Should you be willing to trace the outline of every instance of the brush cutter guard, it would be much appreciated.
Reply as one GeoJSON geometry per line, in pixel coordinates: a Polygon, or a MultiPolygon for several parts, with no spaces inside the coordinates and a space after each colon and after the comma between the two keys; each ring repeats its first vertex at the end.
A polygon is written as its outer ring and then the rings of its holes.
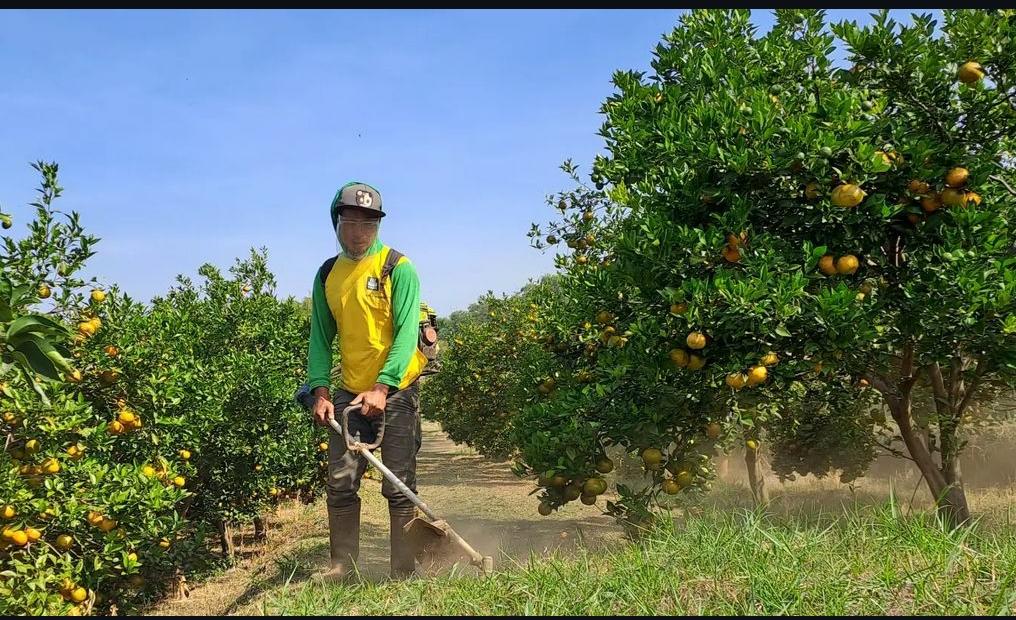
{"type": "Polygon", "coordinates": [[[349,425],[348,420],[349,413],[361,408],[360,404],[347,406],[341,413],[341,424],[331,415],[328,419],[329,425],[344,438],[348,450],[360,453],[394,485],[400,493],[409,499],[430,521],[417,517],[405,525],[407,540],[421,564],[428,568],[465,559],[482,570],[485,575],[493,572],[493,559],[489,556],[483,556],[462,539],[447,522],[437,517],[428,506],[377,458],[370,452],[381,444],[384,432],[384,414],[382,413],[377,438],[373,443],[365,444],[359,440],[359,434],[355,437],[350,436],[348,432],[349,425]]]}

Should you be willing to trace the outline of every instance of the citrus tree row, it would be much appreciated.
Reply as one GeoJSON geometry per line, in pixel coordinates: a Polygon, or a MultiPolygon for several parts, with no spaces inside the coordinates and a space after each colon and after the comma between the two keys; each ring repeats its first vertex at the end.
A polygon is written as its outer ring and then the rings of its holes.
{"type": "Polygon", "coordinates": [[[697,472],[682,467],[708,456],[714,436],[745,436],[749,455],[760,447],[767,428],[795,458],[777,459],[783,472],[820,470],[835,464],[817,454],[833,455],[848,479],[862,473],[878,444],[913,459],[944,517],[955,523],[970,517],[957,460],[969,430],[980,425],[980,401],[997,389],[1011,389],[1016,359],[1014,198],[1011,150],[1016,108],[1013,98],[1016,17],[1012,11],[946,11],[940,37],[930,17],[918,15],[905,27],[878,13],[870,27],[827,23],[821,11],[780,10],[771,31],[759,37],[745,11],[694,11],[656,47],[651,73],[615,73],[616,92],[602,107],[607,155],[595,158],[591,183],[554,199],[561,217],[531,232],[537,248],[568,244],[557,256],[561,292],[545,326],[572,350],[564,365],[595,377],[595,386],[574,387],[523,413],[529,435],[518,437],[524,463],[537,472],[568,452],[576,454],[566,475],[571,484],[589,475],[606,442],[638,449],[664,485],[669,468],[692,473],[668,488],[699,486],[697,472]],[[831,56],[835,45],[845,46],[849,67],[836,67],[831,56]]]}
{"type": "Polygon", "coordinates": [[[44,184],[23,238],[5,237],[2,257],[7,305],[2,307],[7,346],[0,386],[0,425],[5,441],[0,461],[0,608],[7,613],[96,613],[124,609],[162,592],[210,560],[207,534],[217,531],[227,551],[231,543],[229,524],[256,520],[285,496],[314,498],[323,476],[321,438],[291,399],[304,370],[308,317],[297,302],[277,300],[263,250],[237,262],[227,277],[209,264],[199,268],[200,283],[181,277],[168,293],[142,305],[116,290],[77,277],[97,240],[84,232],[76,214],[64,216],[51,205],[60,193],[54,164],[39,164],[44,184]],[[15,337],[20,333],[38,334],[29,346],[15,337]]]}

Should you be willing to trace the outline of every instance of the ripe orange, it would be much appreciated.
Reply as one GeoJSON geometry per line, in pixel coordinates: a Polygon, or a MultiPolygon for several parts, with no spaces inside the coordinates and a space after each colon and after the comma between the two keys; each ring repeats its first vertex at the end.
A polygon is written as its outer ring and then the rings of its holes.
{"type": "Polygon", "coordinates": [[[749,439],[745,444],[748,448],[750,450],[758,450],[758,442],[753,439],[749,439]]]}
{"type": "Polygon", "coordinates": [[[687,367],[690,370],[698,370],[704,367],[705,363],[705,359],[697,355],[692,354],[689,359],[687,367]]]}
{"type": "Polygon", "coordinates": [[[706,345],[706,336],[700,332],[696,331],[688,334],[686,338],[686,343],[689,348],[696,350],[703,349],[706,345]]]}
{"type": "Polygon", "coordinates": [[[836,206],[847,208],[851,208],[860,204],[867,194],[858,186],[853,184],[841,184],[832,191],[831,197],[832,203],[836,206]]]}
{"type": "Polygon", "coordinates": [[[662,484],[662,489],[666,494],[670,495],[674,495],[680,492],[681,487],[675,480],[671,479],[665,479],[662,484]]]}
{"type": "Polygon", "coordinates": [[[51,289],[47,285],[43,284],[37,288],[37,293],[40,299],[48,299],[51,295],[51,289]]]}
{"type": "Polygon", "coordinates": [[[119,350],[116,346],[112,345],[107,345],[104,349],[104,351],[108,357],[114,358],[119,354],[119,350]]]}
{"type": "Polygon", "coordinates": [[[965,84],[971,84],[980,80],[985,76],[983,68],[978,62],[972,61],[968,61],[960,66],[957,72],[957,79],[965,84]]]}
{"type": "Polygon", "coordinates": [[[850,275],[856,272],[859,266],[859,262],[856,256],[847,254],[839,258],[836,263],[836,271],[842,275],[850,275]]]}
{"type": "Polygon", "coordinates": [[[760,359],[760,364],[767,366],[772,366],[776,365],[780,361],[776,353],[771,351],[766,354],[760,359]]]}
{"type": "Polygon", "coordinates": [[[929,184],[921,180],[913,179],[908,184],[908,188],[911,192],[916,194],[921,195],[927,194],[930,190],[929,184]]]}
{"type": "Polygon", "coordinates": [[[91,291],[90,297],[93,302],[100,303],[104,301],[106,297],[106,295],[104,291],[97,289],[91,291]]]}
{"type": "Polygon", "coordinates": [[[59,549],[64,551],[68,550],[72,547],[73,543],[73,539],[70,535],[64,534],[60,534],[57,538],[55,542],[55,546],[59,549]]]}
{"type": "Polygon", "coordinates": [[[750,370],[747,382],[749,386],[754,386],[762,383],[766,381],[768,374],[768,372],[765,366],[755,366],[750,370]]]}
{"type": "Polygon", "coordinates": [[[818,265],[819,270],[826,276],[831,276],[836,274],[837,272],[835,265],[834,256],[827,254],[820,258],[818,265]]]}
{"type": "Polygon", "coordinates": [[[726,384],[734,390],[739,390],[744,387],[748,379],[743,373],[732,373],[727,375],[726,380],[726,384]]]}
{"type": "Polygon", "coordinates": [[[672,304],[670,308],[671,313],[681,315],[687,312],[688,307],[686,303],[683,302],[681,303],[672,304]]]}
{"type": "Polygon", "coordinates": [[[725,260],[732,263],[738,263],[741,257],[739,249],[730,245],[726,245],[723,250],[722,254],[725,260]]]}

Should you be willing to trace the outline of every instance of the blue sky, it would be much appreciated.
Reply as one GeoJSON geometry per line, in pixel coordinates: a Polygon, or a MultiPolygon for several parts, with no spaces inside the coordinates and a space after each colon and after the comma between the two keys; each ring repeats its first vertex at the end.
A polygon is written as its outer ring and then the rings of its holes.
{"type": "MultiPolygon", "coordinates": [[[[348,179],[372,183],[382,191],[387,211],[381,238],[413,259],[421,276],[423,295],[442,315],[465,307],[488,289],[507,293],[552,270],[553,256],[530,248],[526,235],[529,225],[551,216],[544,197],[570,185],[558,165],[569,156],[585,170],[601,147],[599,105],[611,92],[610,76],[617,69],[647,69],[654,45],[677,24],[680,10],[492,11],[0,11],[0,205],[23,225],[38,180],[28,161],[57,160],[65,192],[59,208],[80,211],[86,230],[102,238],[86,271],[144,301],[166,290],[179,272],[192,276],[204,261],[226,268],[253,246],[266,246],[281,295],[308,296],[316,267],[337,249],[327,209],[335,190],[348,179]]],[[[868,22],[868,11],[837,10],[830,17],[868,22]]],[[[754,11],[754,20],[764,32],[773,22],[770,11],[754,11]]],[[[904,22],[911,11],[893,11],[904,22]]]]}

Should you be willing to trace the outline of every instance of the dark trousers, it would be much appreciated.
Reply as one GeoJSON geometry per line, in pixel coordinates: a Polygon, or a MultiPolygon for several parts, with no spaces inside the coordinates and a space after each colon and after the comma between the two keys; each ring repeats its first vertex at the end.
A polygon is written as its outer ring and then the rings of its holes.
{"type": "MultiPolygon", "coordinates": [[[[421,445],[421,423],[419,413],[419,383],[415,382],[406,388],[390,392],[386,400],[384,433],[380,447],[382,463],[415,493],[416,489],[416,457],[421,445]]],[[[345,438],[329,428],[329,467],[327,489],[327,505],[333,508],[343,508],[359,503],[358,491],[362,477],[368,464],[363,455],[351,453],[346,449],[345,438]]],[[[362,416],[358,410],[349,414],[349,434],[355,438],[358,432],[363,443],[372,443],[376,438],[381,416],[372,419],[362,416]]],[[[401,494],[388,479],[384,478],[382,484],[382,495],[389,500],[390,509],[413,509],[413,503],[401,494]]],[[[357,395],[339,388],[333,399],[337,420],[341,422],[341,412],[357,395]]]]}

